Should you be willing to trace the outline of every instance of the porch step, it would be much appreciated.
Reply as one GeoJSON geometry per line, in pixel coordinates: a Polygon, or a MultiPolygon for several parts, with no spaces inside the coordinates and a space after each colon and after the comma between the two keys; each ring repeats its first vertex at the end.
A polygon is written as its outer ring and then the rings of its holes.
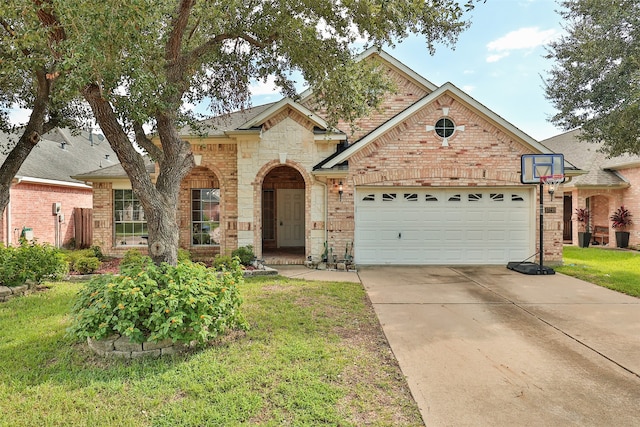
{"type": "Polygon", "coordinates": [[[305,260],[304,256],[298,256],[292,255],[290,256],[268,256],[264,257],[264,265],[303,265],[305,260]]]}

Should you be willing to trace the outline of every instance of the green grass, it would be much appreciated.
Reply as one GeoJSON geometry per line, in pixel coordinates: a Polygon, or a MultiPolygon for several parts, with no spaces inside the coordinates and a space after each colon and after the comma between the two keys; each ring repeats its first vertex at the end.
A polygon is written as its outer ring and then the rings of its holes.
{"type": "Polygon", "coordinates": [[[313,282],[279,278],[252,278],[243,286],[244,312],[252,327],[249,332],[230,334],[208,349],[168,358],[126,361],[101,358],[91,353],[84,343],[75,342],[65,337],[71,301],[80,284],[53,283],[50,290],[0,303],[0,426],[230,426],[247,425],[278,426],[423,425],[419,412],[381,330],[361,285],[350,283],[313,282]]]}
{"type": "Polygon", "coordinates": [[[571,246],[565,246],[563,254],[564,265],[560,267],[553,267],[556,271],[565,274],[636,297],[640,297],[640,252],[598,248],[582,248],[571,246]]]}

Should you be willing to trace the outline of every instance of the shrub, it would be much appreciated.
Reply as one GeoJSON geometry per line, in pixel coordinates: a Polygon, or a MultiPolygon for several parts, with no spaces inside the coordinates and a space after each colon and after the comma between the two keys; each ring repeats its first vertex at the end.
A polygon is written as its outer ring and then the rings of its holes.
{"type": "Polygon", "coordinates": [[[190,261],[191,259],[191,255],[189,251],[185,249],[179,248],[178,247],[177,258],[178,262],[186,261],[190,261]]]}
{"type": "Polygon", "coordinates": [[[88,274],[93,273],[99,269],[102,263],[97,257],[81,257],[76,260],[73,265],[73,271],[83,274],[88,274]]]}
{"type": "Polygon", "coordinates": [[[65,258],[69,265],[69,269],[72,271],[81,272],[80,270],[76,269],[76,265],[78,261],[84,258],[98,258],[99,260],[102,258],[96,257],[95,251],[91,248],[87,249],[68,251],[63,252],[65,258]]]}
{"type": "Polygon", "coordinates": [[[105,258],[101,250],[100,246],[96,245],[94,245],[90,247],[89,250],[93,252],[93,256],[97,258],[97,259],[101,261],[105,258]]]}
{"type": "Polygon", "coordinates": [[[68,330],[69,335],[79,338],[101,339],[116,333],[128,337],[135,342],[171,340],[175,342],[204,344],[229,328],[247,328],[246,323],[239,309],[242,302],[238,289],[243,280],[243,273],[238,261],[234,262],[231,269],[221,274],[200,264],[187,261],[174,266],[164,264],[157,266],[147,256],[136,259],[130,254],[130,262],[121,265],[120,276],[105,275],[94,278],[79,292],[72,309],[72,325],[68,330]]]}
{"type": "Polygon", "coordinates": [[[152,263],[150,258],[142,255],[140,251],[136,249],[128,249],[125,253],[120,263],[120,270],[131,268],[138,268],[143,269],[148,264],[152,263]]]}
{"type": "Polygon", "coordinates": [[[227,255],[216,255],[213,260],[212,264],[212,268],[219,271],[224,269],[228,269],[232,267],[233,265],[233,260],[231,256],[227,255]]]}
{"type": "Polygon", "coordinates": [[[251,264],[255,258],[255,255],[253,251],[253,247],[250,245],[238,248],[232,252],[231,256],[239,258],[241,264],[247,266],[251,264]]]}
{"type": "Polygon", "coordinates": [[[12,287],[21,285],[29,280],[40,284],[44,279],[57,280],[65,276],[68,272],[68,265],[61,251],[47,244],[28,243],[26,240],[22,240],[19,247],[0,247],[0,283],[6,286],[12,287]]]}

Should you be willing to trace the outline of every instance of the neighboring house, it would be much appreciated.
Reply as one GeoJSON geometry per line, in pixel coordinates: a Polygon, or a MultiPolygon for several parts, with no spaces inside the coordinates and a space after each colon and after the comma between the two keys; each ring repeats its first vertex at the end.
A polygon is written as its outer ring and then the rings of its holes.
{"type": "Polygon", "coordinates": [[[573,130],[542,141],[542,144],[555,152],[564,154],[566,160],[587,173],[573,178],[570,182],[563,184],[564,200],[564,240],[577,245],[579,228],[575,218],[575,208],[588,208],[590,212],[590,229],[593,234],[591,243],[615,246],[615,230],[611,226],[610,216],[619,206],[624,206],[632,212],[634,222],[628,230],[630,234],[629,245],[640,245],[640,156],[622,156],[610,158],[599,150],[603,147],[601,142],[594,143],[577,140],[580,130],[573,130]]]}
{"type": "MultiPolygon", "coordinates": [[[[90,241],[91,226],[90,218],[84,218],[85,229],[75,228],[76,216],[82,215],[81,209],[85,209],[84,214],[89,216],[92,206],[92,188],[83,182],[70,178],[73,175],[117,164],[118,161],[108,142],[103,136],[84,131],[74,132],[68,129],[56,128],[43,136],[21,167],[11,185],[9,204],[0,217],[0,241],[7,245],[17,244],[21,236],[32,237],[40,243],[49,243],[55,246],[66,246],[81,238],[76,234],[83,233],[81,240],[90,241]]],[[[0,134],[0,144],[3,152],[8,152],[7,145],[19,138],[14,135],[0,134]]],[[[4,160],[7,154],[0,154],[0,165],[4,160]]]]}
{"type": "MultiPolygon", "coordinates": [[[[325,251],[339,259],[350,253],[358,264],[501,264],[528,259],[535,254],[538,241],[537,185],[521,185],[521,154],[550,153],[548,149],[450,83],[438,87],[384,52],[370,49],[360,59],[377,61],[396,85],[397,92],[387,95],[380,109],[358,121],[358,130],[351,135],[348,123],[338,123],[338,130],[331,130],[320,111],[313,111],[313,91],[305,91],[296,102],[289,98],[203,122],[206,135],[182,128],[181,137],[191,144],[197,165],[183,181],[178,216],[180,246],[197,255],[227,254],[237,247],[252,245],[257,256],[268,260],[273,250],[299,250],[301,259],[321,260],[325,251]]],[[[134,215],[139,204],[124,173],[118,176],[97,171],[76,177],[94,184],[94,241],[111,254],[121,254],[133,244],[144,244],[146,226],[143,217],[134,215]]],[[[550,263],[561,263],[562,239],[562,196],[544,203],[549,212],[545,216],[545,260],[550,263]]]]}

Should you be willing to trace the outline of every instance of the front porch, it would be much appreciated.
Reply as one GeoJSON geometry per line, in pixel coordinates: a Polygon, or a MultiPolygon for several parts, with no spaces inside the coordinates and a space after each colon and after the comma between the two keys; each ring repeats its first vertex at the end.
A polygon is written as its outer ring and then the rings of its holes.
{"type": "Polygon", "coordinates": [[[303,265],[305,261],[305,247],[302,246],[298,247],[263,248],[263,260],[265,265],[303,265]]]}

